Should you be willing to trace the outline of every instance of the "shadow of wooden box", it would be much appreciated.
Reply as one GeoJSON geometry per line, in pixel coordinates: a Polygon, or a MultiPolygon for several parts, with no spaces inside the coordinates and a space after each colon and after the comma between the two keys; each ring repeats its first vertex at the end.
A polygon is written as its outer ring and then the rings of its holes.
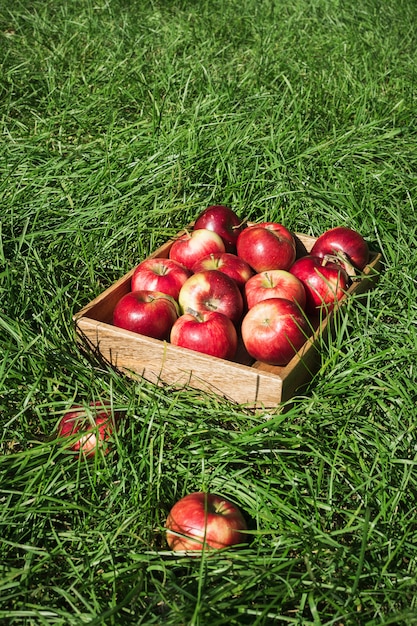
{"type": "MultiPolygon", "coordinates": [[[[334,323],[340,309],[348,298],[370,291],[377,279],[381,266],[381,253],[370,252],[370,260],[359,280],[355,281],[331,314],[323,319],[311,320],[312,334],[301,349],[286,366],[272,366],[253,360],[246,352],[241,341],[236,358],[232,361],[209,356],[112,326],[113,309],[120,298],[131,290],[131,278],[134,268],[73,316],[77,339],[89,349],[97,353],[107,362],[129,377],[142,377],[153,384],[167,384],[178,388],[190,386],[195,389],[212,392],[251,409],[271,409],[288,400],[311,379],[318,370],[321,362],[320,347],[333,331],[334,323]]],[[[296,234],[297,257],[308,254],[317,239],[303,234],[296,234]]],[[[149,257],[168,257],[173,239],[154,251],[149,257]]]]}

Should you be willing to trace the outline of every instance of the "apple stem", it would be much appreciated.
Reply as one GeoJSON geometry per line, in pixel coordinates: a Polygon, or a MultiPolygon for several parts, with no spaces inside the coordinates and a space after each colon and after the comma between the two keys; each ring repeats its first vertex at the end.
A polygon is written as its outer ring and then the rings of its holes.
{"type": "Polygon", "coordinates": [[[274,286],[270,274],[267,272],[265,272],[265,277],[268,282],[268,286],[272,288],[274,286]]]}
{"type": "Polygon", "coordinates": [[[195,317],[199,322],[203,322],[203,317],[200,312],[199,312],[191,307],[187,307],[185,310],[185,313],[189,314],[195,317]]]}
{"type": "Polygon", "coordinates": [[[212,508],[213,512],[214,512],[221,515],[228,509],[227,504],[223,501],[222,501],[216,505],[212,508]]]}
{"type": "Polygon", "coordinates": [[[246,217],[237,225],[232,226],[232,230],[236,230],[241,228],[242,226],[248,222],[248,218],[246,217]]]}

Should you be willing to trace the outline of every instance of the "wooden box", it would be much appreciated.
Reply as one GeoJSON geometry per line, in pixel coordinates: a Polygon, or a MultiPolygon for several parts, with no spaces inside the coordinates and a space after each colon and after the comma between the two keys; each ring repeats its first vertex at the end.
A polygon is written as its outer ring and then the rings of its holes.
{"type": "MultiPolygon", "coordinates": [[[[178,387],[188,387],[213,392],[249,408],[268,409],[288,400],[310,380],[320,367],[320,345],[332,330],[335,315],[349,296],[366,292],[371,288],[378,275],[381,263],[380,253],[371,252],[370,261],[359,280],[354,282],[332,313],[322,320],[312,321],[312,334],[298,354],[284,367],[268,365],[252,360],[241,344],[234,362],[209,356],[112,326],[112,316],[115,305],[121,297],[130,291],[131,278],[134,268],[73,316],[78,340],[97,352],[111,365],[130,377],[141,377],[155,384],[166,384],[178,387]]],[[[298,250],[297,257],[308,253],[315,241],[313,237],[297,234],[296,238],[298,250]]],[[[169,241],[154,251],[149,257],[167,257],[173,241],[169,241]]]]}

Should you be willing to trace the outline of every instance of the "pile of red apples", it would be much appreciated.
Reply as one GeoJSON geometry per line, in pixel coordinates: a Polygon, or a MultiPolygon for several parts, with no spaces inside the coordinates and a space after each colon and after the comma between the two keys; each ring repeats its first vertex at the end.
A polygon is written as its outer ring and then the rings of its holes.
{"type": "Polygon", "coordinates": [[[212,356],[230,360],[235,358],[240,338],[248,354],[255,360],[272,365],[285,366],[300,349],[312,333],[313,320],[328,314],[349,288],[353,275],[359,275],[369,261],[369,246],[359,233],[344,226],[335,227],[321,234],[315,242],[310,252],[298,258],[295,236],[284,225],[274,222],[265,222],[248,225],[228,206],[214,204],[203,211],[190,229],[173,241],[167,258],[157,257],[146,259],[135,268],[131,281],[131,290],[116,303],[112,319],[115,326],[212,356]]]}

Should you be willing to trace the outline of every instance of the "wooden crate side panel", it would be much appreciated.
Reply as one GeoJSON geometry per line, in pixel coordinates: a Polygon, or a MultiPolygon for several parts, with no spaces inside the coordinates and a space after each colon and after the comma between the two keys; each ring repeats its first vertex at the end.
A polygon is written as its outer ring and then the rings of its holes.
{"type": "Polygon", "coordinates": [[[164,383],[181,387],[190,385],[195,388],[216,393],[238,403],[256,407],[274,407],[281,401],[282,381],[280,377],[267,372],[258,371],[245,365],[212,357],[182,348],[127,331],[86,318],[79,318],[76,323],[78,336],[90,349],[97,350],[104,359],[114,367],[131,376],[138,375],[155,384],[164,383]]]}

